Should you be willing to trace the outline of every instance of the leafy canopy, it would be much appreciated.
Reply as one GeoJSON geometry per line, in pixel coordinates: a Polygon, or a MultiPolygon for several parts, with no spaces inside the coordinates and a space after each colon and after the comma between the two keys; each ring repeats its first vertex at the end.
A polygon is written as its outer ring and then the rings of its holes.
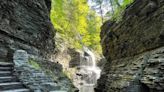
{"type": "Polygon", "coordinates": [[[82,48],[82,44],[89,47],[98,52],[101,52],[100,42],[100,38],[99,36],[100,32],[101,20],[100,16],[97,16],[95,12],[89,8],[87,0],[52,0],[51,19],[53,24],[57,30],[58,33],[62,36],[63,40],[67,41],[67,42],[69,46],[70,47],[78,49],[82,48]]]}

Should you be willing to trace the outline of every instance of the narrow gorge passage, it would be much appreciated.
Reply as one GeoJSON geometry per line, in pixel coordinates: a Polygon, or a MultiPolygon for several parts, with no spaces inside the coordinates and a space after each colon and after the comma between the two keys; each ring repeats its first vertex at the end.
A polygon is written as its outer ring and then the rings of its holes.
{"type": "Polygon", "coordinates": [[[164,92],[164,0],[0,0],[0,92],[164,92]]]}

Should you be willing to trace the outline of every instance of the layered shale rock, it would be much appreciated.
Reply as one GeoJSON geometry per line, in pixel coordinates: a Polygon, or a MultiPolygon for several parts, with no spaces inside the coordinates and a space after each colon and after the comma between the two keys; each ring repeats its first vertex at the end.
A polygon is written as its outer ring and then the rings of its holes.
{"type": "Polygon", "coordinates": [[[45,92],[56,91],[73,92],[73,84],[72,86],[71,82],[66,76],[62,75],[62,66],[59,66],[59,64],[51,63],[50,65],[50,61],[45,62],[45,64],[49,64],[46,66],[49,67],[49,68],[53,66],[55,68],[53,68],[54,70],[52,71],[51,72],[55,74],[55,76],[52,76],[46,73],[45,70],[51,71],[43,68],[42,69],[43,65],[41,65],[37,64],[37,62],[33,60],[34,61],[29,60],[29,57],[26,51],[22,50],[17,50],[14,54],[14,58],[13,58],[15,66],[14,67],[14,75],[16,75],[23,84],[30,89],[35,92],[45,92]]]}
{"type": "MultiPolygon", "coordinates": [[[[3,62],[13,62],[13,59],[15,60],[14,63],[14,71],[11,70],[12,74],[15,74],[21,83],[22,83],[27,87],[32,90],[37,90],[37,92],[48,92],[52,90],[55,91],[72,92],[74,91],[70,91],[73,87],[70,80],[68,79],[62,71],[62,65],[57,63],[51,62],[50,61],[48,57],[55,53],[55,48],[54,39],[55,31],[49,17],[51,6],[51,0],[0,0],[0,60],[3,60],[3,62]],[[22,58],[23,53],[21,54],[17,54],[17,56],[13,58],[13,57],[13,53],[18,50],[22,50],[28,54],[29,59],[22,59],[23,57],[22,58]],[[33,62],[31,66],[29,63],[32,58],[35,63],[33,62]],[[47,76],[47,71],[52,73],[48,75],[47,76]],[[40,65],[39,69],[35,68],[39,65],[40,65]],[[18,57],[18,59],[15,58],[18,57]]],[[[25,91],[20,91],[23,92],[25,91]]]]}
{"type": "Polygon", "coordinates": [[[106,58],[108,62],[105,65],[102,74],[102,76],[98,82],[98,87],[96,88],[97,92],[163,92],[164,90],[164,77],[163,73],[164,73],[163,67],[164,61],[164,1],[162,0],[135,0],[132,4],[128,6],[123,17],[122,21],[121,21],[117,23],[113,21],[108,21],[102,26],[101,37],[101,42],[103,50],[103,53],[106,58]]]}
{"type": "Polygon", "coordinates": [[[10,54],[10,52],[20,48],[26,50],[28,53],[33,54],[39,54],[52,53],[54,50],[54,40],[53,42],[54,32],[55,32],[51,22],[50,23],[49,13],[51,5],[50,0],[27,0],[29,1],[23,0],[0,0],[0,48],[4,48],[3,49],[4,52],[8,51],[10,54]]]}

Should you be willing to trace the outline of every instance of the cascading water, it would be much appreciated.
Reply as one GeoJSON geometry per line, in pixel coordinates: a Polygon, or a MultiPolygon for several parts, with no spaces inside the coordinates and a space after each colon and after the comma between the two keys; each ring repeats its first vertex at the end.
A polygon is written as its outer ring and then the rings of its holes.
{"type": "Polygon", "coordinates": [[[101,70],[100,69],[100,68],[96,66],[96,62],[94,54],[86,47],[83,48],[84,52],[81,56],[80,64],[78,73],[76,74],[80,76],[80,83],[79,83],[80,85],[78,87],[80,91],[81,92],[94,92],[94,86],[96,85],[97,81],[98,78],[99,80],[101,70]]]}

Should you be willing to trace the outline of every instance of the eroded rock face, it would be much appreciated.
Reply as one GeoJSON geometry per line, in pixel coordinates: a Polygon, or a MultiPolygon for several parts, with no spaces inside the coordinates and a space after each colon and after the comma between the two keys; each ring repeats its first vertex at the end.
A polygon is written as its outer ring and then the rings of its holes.
{"type": "Polygon", "coordinates": [[[0,48],[5,48],[11,52],[11,50],[22,49],[26,50],[29,53],[33,54],[37,54],[41,52],[46,53],[52,53],[54,50],[54,43],[53,39],[54,33],[54,29],[51,22],[50,23],[49,13],[51,5],[51,4],[50,0],[25,0],[0,0],[0,48]]]}
{"type": "Polygon", "coordinates": [[[31,90],[38,92],[46,92],[58,90],[61,90],[61,85],[57,84],[57,82],[54,82],[53,78],[46,75],[46,73],[39,67],[38,69],[32,65],[30,65],[29,60],[29,58],[27,52],[23,50],[17,50],[14,54],[13,58],[14,62],[14,70],[15,74],[13,75],[16,75],[23,84],[31,90]]]}
{"type": "Polygon", "coordinates": [[[135,2],[126,9],[123,19],[120,23],[110,22],[105,23],[102,27],[101,36],[101,42],[104,50],[103,51],[105,52],[103,52],[106,57],[112,60],[125,57],[133,56],[140,53],[145,52],[148,50],[149,50],[160,47],[164,45],[163,39],[164,33],[163,28],[164,30],[163,21],[163,13],[164,11],[163,2],[164,4],[163,0],[154,0],[135,0],[135,2]],[[153,8],[153,11],[149,11],[152,10],[151,8],[148,8],[148,10],[144,10],[144,8],[148,7],[153,1],[154,6],[152,6],[153,8]]]}
{"type": "Polygon", "coordinates": [[[97,92],[163,92],[164,90],[164,77],[163,73],[164,73],[163,67],[164,61],[164,25],[164,1],[162,0],[135,0],[125,11],[125,13],[121,22],[117,23],[116,22],[108,21],[102,26],[101,37],[101,42],[103,50],[103,53],[107,60],[107,61],[102,72],[102,76],[98,82],[98,87],[96,88],[97,92]]]}
{"type": "Polygon", "coordinates": [[[63,65],[52,62],[49,61],[50,58],[46,58],[55,53],[55,48],[54,39],[55,31],[53,27],[49,17],[51,5],[51,0],[0,0],[0,61],[3,57],[4,62],[14,61],[15,67],[14,65],[16,75],[24,85],[37,92],[45,92],[63,90],[68,92],[72,92],[74,91],[69,91],[74,87],[69,79],[63,74],[62,70],[62,66],[63,65]],[[32,65],[28,63],[31,59],[35,61],[35,63],[31,68],[32,65]],[[38,68],[37,70],[35,65],[36,63],[38,67],[40,65],[39,70],[38,68]],[[51,72],[51,74],[47,74],[45,71],[51,72]],[[25,56],[28,55],[29,59],[25,56]],[[15,53],[15,56],[12,55],[15,53]]]}

